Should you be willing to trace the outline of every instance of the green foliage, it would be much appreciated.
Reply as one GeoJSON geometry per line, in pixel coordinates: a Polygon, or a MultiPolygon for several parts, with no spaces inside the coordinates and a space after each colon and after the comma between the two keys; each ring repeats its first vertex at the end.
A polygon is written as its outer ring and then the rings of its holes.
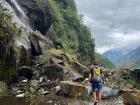
{"type": "Polygon", "coordinates": [[[101,66],[105,67],[106,68],[112,68],[110,69],[115,68],[115,65],[106,57],[98,53],[96,53],[95,56],[95,58],[99,60],[101,64],[101,66]]]}
{"type": "Polygon", "coordinates": [[[91,39],[91,35],[89,29],[84,25],[83,24],[81,19],[82,18],[77,15],[77,12],[74,0],[49,0],[49,2],[53,15],[53,25],[54,29],[57,34],[57,41],[61,43],[64,47],[67,53],[74,54],[79,53],[79,56],[80,54],[79,60],[84,64],[89,64],[91,59],[95,58],[94,57],[94,41],[95,40],[91,39]],[[85,63],[85,60],[87,60],[87,62],[85,63]],[[83,57],[84,56],[86,57],[83,57]]]}
{"type": "Polygon", "coordinates": [[[31,86],[27,88],[25,93],[26,101],[28,102],[32,102],[32,101],[34,97],[37,92],[36,88],[32,86],[31,86]]]}
{"type": "Polygon", "coordinates": [[[59,50],[58,48],[58,50],[54,49],[50,49],[49,51],[48,49],[48,54],[51,55],[59,55],[64,54],[64,51],[63,50],[59,50]]]}
{"type": "Polygon", "coordinates": [[[44,0],[37,0],[37,3],[39,7],[42,7],[44,4],[44,0]]]}
{"type": "Polygon", "coordinates": [[[1,3],[0,6],[0,38],[2,38],[6,37],[7,34],[5,33],[9,33],[17,35],[21,34],[21,29],[19,29],[17,28],[15,23],[12,22],[12,16],[7,9],[3,8],[1,3]]]}
{"type": "Polygon", "coordinates": [[[5,82],[1,81],[0,82],[0,95],[6,93],[7,91],[7,86],[5,82]]]}

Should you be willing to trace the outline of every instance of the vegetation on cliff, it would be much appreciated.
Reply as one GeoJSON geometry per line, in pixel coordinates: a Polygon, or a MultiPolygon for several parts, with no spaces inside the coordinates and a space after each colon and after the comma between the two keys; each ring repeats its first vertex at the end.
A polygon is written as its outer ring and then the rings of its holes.
{"type": "Polygon", "coordinates": [[[58,42],[62,43],[63,46],[68,53],[73,54],[77,54],[79,55],[79,59],[83,64],[88,65],[90,62],[94,57],[94,45],[95,47],[94,41],[91,37],[90,31],[89,30],[82,22],[82,21],[81,17],[77,15],[76,7],[75,4],[74,0],[49,0],[50,7],[52,11],[53,15],[53,27],[56,34],[56,36],[55,36],[58,42]]]}

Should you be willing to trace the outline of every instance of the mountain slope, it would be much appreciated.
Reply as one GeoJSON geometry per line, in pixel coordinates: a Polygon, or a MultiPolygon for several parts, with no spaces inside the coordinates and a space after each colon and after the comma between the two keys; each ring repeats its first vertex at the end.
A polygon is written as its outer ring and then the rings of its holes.
{"type": "Polygon", "coordinates": [[[137,48],[131,51],[125,55],[120,59],[120,62],[118,62],[119,65],[130,64],[134,66],[135,67],[140,67],[140,47],[137,47],[137,48]]]}
{"type": "Polygon", "coordinates": [[[91,37],[91,34],[88,28],[83,24],[81,19],[77,14],[77,12],[74,0],[48,0],[53,14],[53,22],[52,26],[53,26],[52,30],[57,34],[53,35],[53,38],[52,37],[52,35],[48,35],[51,37],[51,39],[60,43],[62,43],[62,44],[66,51],[72,54],[74,54],[78,53],[79,59],[83,64],[88,65],[90,62],[94,57],[94,41],[91,37]]]}
{"type": "Polygon", "coordinates": [[[106,57],[105,56],[98,53],[95,53],[96,60],[97,58],[101,64],[102,67],[109,68],[115,68],[115,65],[111,62],[113,61],[111,61],[106,57]]]}
{"type": "Polygon", "coordinates": [[[110,51],[106,51],[103,55],[105,56],[114,63],[118,63],[118,61],[122,58],[124,54],[119,50],[108,50],[110,51]]]}

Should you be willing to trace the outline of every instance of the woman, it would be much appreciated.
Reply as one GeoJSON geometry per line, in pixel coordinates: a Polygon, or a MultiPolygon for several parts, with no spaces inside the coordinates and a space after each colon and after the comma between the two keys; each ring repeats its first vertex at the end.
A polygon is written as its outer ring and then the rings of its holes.
{"type": "Polygon", "coordinates": [[[94,64],[90,66],[90,74],[89,78],[90,82],[92,85],[93,96],[95,103],[94,105],[98,105],[96,104],[99,103],[99,105],[101,104],[101,95],[102,83],[102,79],[104,84],[104,75],[100,67],[99,68],[99,63],[96,59],[93,63],[94,64]],[[99,101],[97,101],[97,94],[98,96],[99,101]]]}

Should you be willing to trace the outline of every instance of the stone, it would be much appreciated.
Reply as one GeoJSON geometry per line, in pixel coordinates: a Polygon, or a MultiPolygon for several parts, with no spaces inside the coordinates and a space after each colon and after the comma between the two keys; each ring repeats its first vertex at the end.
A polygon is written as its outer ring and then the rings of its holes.
{"type": "Polygon", "coordinates": [[[77,72],[73,70],[72,69],[69,73],[69,75],[71,75],[72,80],[75,82],[80,82],[84,80],[84,77],[80,74],[77,72]]]}
{"type": "Polygon", "coordinates": [[[23,98],[25,95],[25,93],[22,93],[15,96],[15,97],[19,98],[23,98]]]}
{"type": "Polygon", "coordinates": [[[103,98],[107,98],[115,96],[118,96],[119,94],[119,90],[117,89],[113,89],[109,87],[103,86],[101,91],[102,95],[103,98]]]}
{"type": "Polygon", "coordinates": [[[80,84],[76,82],[64,81],[60,81],[60,86],[62,91],[65,96],[72,97],[86,97],[87,93],[87,90],[85,86],[80,84]]]}
{"type": "Polygon", "coordinates": [[[39,83],[39,81],[37,80],[31,80],[30,85],[36,87],[38,87],[39,83]]]}
{"type": "Polygon", "coordinates": [[[89,76],[90,70],[88,69],[89,68],[83,65],[78,62],[73,62],[73,64],[74,70],[75,70],[80,74],[86,78],[89,76]]]}
{"type": "Polygon", "coordinates": [[[42,74],[46,76],[47,76],[48,79],[53,80],[60,79],[58,80],[63,80],[64,76],[64,71],[62,67],[58,65],[52,64],[54,65],[47,66],[45,69],[45,70],[42,74]]]}
{"type": "Polygon", "coordinates": [[[44,82],[43,81],[43,77],[40,77],[39,82],[40,83],[44,82]]]}
{"type": "Polygon", "coordinates": [[[56,94],[60,91],[60,86],[59,85],[51,89],[51,93],[56,94]]]}

